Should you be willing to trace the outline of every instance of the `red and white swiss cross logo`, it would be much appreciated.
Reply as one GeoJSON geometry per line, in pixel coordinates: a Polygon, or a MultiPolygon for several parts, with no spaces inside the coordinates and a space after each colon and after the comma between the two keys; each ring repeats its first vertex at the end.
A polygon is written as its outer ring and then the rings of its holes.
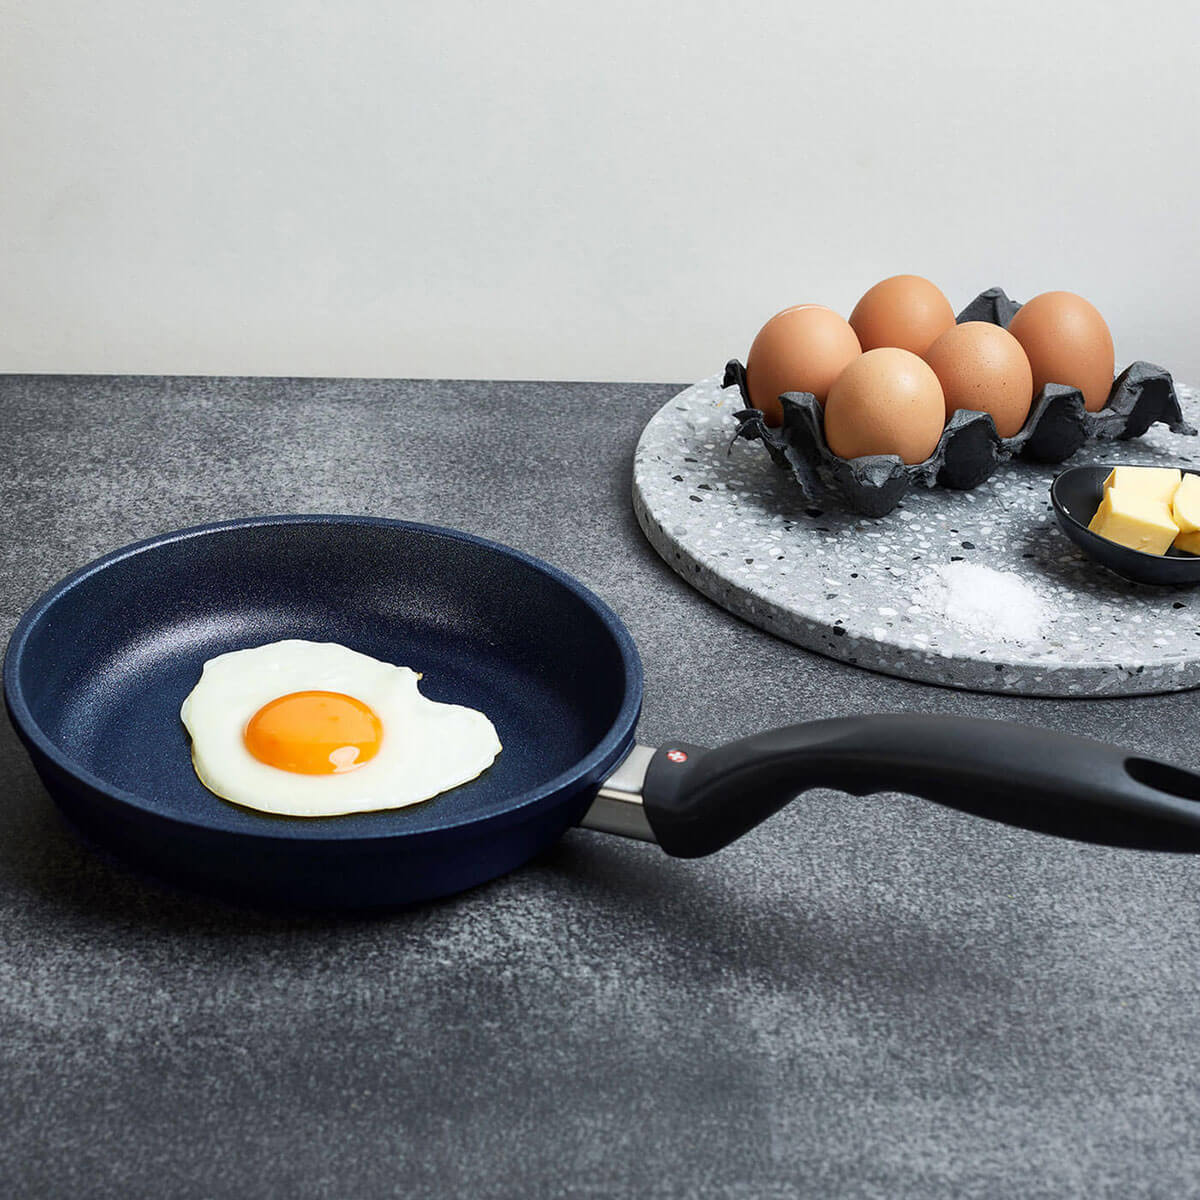
{"type": "Polygon", "coordinates": [[[674,749],[667,752],[666,756],[672,763],[679,764],[686,762],[688,757],[687,753],[681,750],[674,749]]]}

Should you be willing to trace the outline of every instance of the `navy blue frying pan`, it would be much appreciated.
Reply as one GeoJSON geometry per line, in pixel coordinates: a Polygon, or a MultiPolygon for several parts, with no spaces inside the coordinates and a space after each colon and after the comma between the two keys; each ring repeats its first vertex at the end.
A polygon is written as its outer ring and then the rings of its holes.
{"type": "Polygon", "coordinates": [[[1036,830],[1111,845],[1168,850],[1200,849],[1200,776],[1096,742],[1014,724],[938,716],[888,715],[821,720],[757,735],[712,750],[675,742],[655,750],[634,744],[643,674],[634,642],[616,615],[571,577],[518,551],[459,532],[390,520],[345,516],[286,516],[226,522],[168,534],[115,551],[58,583],[25,614],[11,638],[4,664],[4,694],[11,719],[50,795],[86,839],[154,876],[238,900],[307,909],[388,907],[450,894],[501,875],[547,848],[574,824],[657,842],[670,855],[693,857],[717,851],[810,787],[829,787],[860,795],[886,790],[910,792],[967,812],[1036,830]],[[207,792],[193,772],[179,706],[213,655],[284,638],[332,641],[424,672],[424,694],[484,710],[497,727],[505,750],[481,778],[421,805],[397,811],[313,819],[274,817],[234,806],[207,792]]]}

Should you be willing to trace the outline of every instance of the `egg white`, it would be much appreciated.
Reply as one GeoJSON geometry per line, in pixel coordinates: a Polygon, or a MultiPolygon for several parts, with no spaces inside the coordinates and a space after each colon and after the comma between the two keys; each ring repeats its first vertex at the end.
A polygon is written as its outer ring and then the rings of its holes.
{"type": "Polygon", "coordinates": [[[397,808],[415,804],[474,779],[490,766],[502,747],[492,722],[478,710],[429,700],[418,692],[419,674],[406,667],[390,665],[338,644],[291,639],[219,655],[205,663],[200,680],[183,702],[180,716],[192,739],[193,766],[202,783],[216,795],[242,806],[279,815],[317,817],[397,808]],[[243,732],[260,707],[281,696],[310,689],[344,693],[371,707],[384,727],[376,756],[343,774],[307,775],[276,768],[257,760],[245,746],[243,732]]]}

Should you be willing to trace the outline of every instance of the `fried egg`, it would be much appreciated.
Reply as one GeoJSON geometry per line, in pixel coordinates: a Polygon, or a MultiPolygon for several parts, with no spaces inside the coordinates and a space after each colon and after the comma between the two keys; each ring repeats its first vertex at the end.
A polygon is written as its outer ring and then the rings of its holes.
{"type": "Polygon", "coordinates": [[[340,645],[291,639],[220,655],[205,662],[200,680],[183,702],[180,716],[191,738],[193,767],[206,789],[240,806],[280,815],[315,817],[397,808],[419,803],[476,778],[491,765],[502,747],[493,724],[483,713],[464,706],[434,702],[419,694],[420,675],[407,667],[391,665],[340,645]]]}

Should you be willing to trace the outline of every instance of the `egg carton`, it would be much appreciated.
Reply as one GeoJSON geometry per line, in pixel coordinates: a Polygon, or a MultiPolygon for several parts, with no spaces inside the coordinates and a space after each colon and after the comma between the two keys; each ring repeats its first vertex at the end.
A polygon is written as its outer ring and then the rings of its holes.
{"type": "MultiPolygon", "coordinates": [[[[1185,421],[1170,373],[1144,360],[1134,362],[1117,376],[1103,409],[1088,413],[1079,389],[1049,382],[1037,395],[1023,429],[1008,439],[999,435],[989,413],[958,409],[950,419],[930,459],[910,466],[894,455],[867,456],[846,460],[834,455],[824,439],[822,406],[811,393],[782,394],[783,425],[769,428],[761,412],[750,405],[744,365],[735,358],[727,364],[722,387],[738,387],[747,408],[734,414],[739,424],[736,438],[761,441],[777,465],[791,469],[806,499],[819,502],[831,498],[864,515],[883,516],[893,510],[912,485],[970,490],[986,480],[1005,462],[1018,455],[1037,462],[1059,463],[1074,455],[1089,439],[1120,440],[1141,436],[1154,422],[1166,423],[1175,434],[1195,435],[1196,430],[1185,421]]],[[[1021,306],[998,287],[980,293],[957,317],[957,322],[984,321],[1006,327],[1021,306]]]]}

